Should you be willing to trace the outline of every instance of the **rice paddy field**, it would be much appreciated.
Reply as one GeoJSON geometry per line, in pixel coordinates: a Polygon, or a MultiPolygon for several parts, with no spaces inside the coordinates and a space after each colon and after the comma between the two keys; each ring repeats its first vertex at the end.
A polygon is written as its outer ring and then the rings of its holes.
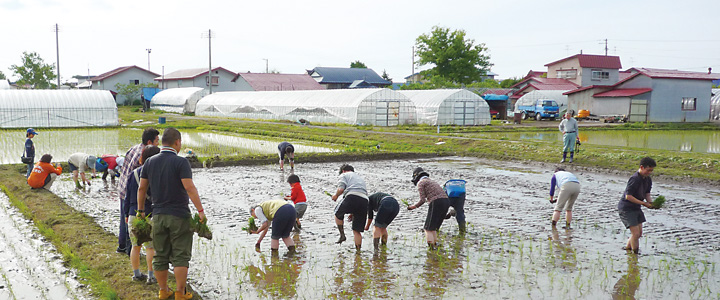
{"type": "MultiPolygon", "coordinates": [[[[412,170],[419,166],[428,171],[433,179],[441,183],[450,179],[468,180],[466,208],[469,233],[461,236],[454,218],[445,221],[441,229],[439,250],[428,250],[421,230],[428,206],[411,211],[403,209],[388,228],[390,239],[387,247],[374,252],[370,232],[364,232],[363,249],[357,253],[352,242],[335,245],[338,234],[332,214],[335,203],[323,192],[336,190],[338,163],[298,164],[294,172],[299,176],[310,205],[303,219],[303,230],[291,236],[298,246],[297,253],[290,256],[282,245],[278,256],[270,253],[268,237],[263,241],[259,253],[254,247],[257,237],[241,230],[247,223],[249,206],[265,200],[278,199],[291,192],[285,178],[291,173],[279,171],[276,165],[228,167],[194,170],[193,177],[204,205],[214,237],[211,241],[195,238],[189,281],[203,299],[262,299],[271,298],[314,299],[469,299],[488,298],[693,299],[720,299],[720,222],[720,191],[715,187],[690,186],[677,182],[654,182],[653,196],[663,195],[668,199],[662,210],[647,210],[640,255],[629,255],[621,249],[629,235],[617,216],[616,206],[632,170],[618,175],[576,172],[581,182],[582,190],[574,211],[574,219],[570,228],[550,227],[551,206],[547,199],[552,168],[461,157],[438,159],[370,161],[352,163],[356,171],[365,178],[369,192],[386,192],[411,202],[417,201],[417,193],[410,180],[412,170]]],[[[51,190],[77,210],[85,212],[106,230],[117,233],[119,209],[115,182],[96,179],[85,190],[76,190],[68,175],[63,174],[51,190]]],[[[352,235],[347,223],[346,234],[352,235]]]]}
{"type": "MultiPolygon", "coordinates": [[[[47,153],[53,155],[54,161],[67,161],[70,155],[77,152],[81,152],[98,156],[105,154],[124,155],[129,148],[141,142],[142,129],[134,128],[116,128],[112,129],[57,129],[39,130],[39,134],[33,140],[36,150],[36,162],[40,156],[47,153]]],[[[229,156],[251,154],[268,154],[277,153],[277,145],[283,140],[261,139],[225,132],[218,132],[194,130],[182,130],[183,152],[191,150],[200,157],[229,156]]],[[[23,154],[25,139],[25,130],[0,130],[0,164],[20,163],[20,158],[23,154]]],[[[311,152],[330,152],[338,150],[328,147],[305,143],[293,142],[298,153],[311,152]]]]}

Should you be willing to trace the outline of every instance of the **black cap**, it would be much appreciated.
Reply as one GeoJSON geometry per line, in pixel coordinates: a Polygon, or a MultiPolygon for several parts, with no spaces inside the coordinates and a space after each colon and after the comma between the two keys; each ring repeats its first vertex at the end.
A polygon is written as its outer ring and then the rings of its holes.
{"type": "Polygon", "coordinates": [[[422,167],[417,167],[413,172],[411,182],[413,182],[415,186],[416,184],[417,186],[418,181],[424,176],[430,177],[428,176],[430,175],[421,168],[422,167]]]}

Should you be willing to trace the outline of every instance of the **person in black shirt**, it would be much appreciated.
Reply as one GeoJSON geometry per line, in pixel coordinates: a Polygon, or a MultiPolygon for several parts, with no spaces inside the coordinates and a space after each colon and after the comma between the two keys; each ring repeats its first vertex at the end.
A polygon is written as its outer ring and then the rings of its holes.
{"type": "Polygon", "coordinates": [[[392,222],[399,212],[399,205],[396,199],[389,194],[378,192],[369,196],[367,213],[368,211],[368,219],[364,230],[368,230],[372,222],[374,217],[373,215],[375,210],[377,213],[377,217],[375,220],[373,235],[374,245],[375,250],[379,248],[380,240],[382,237],[382,245],[386,245],[388,239],[387,226],[392,222]]]}
{"type": "Polygon", "coordinates": [[[280,162],[279,160],[280,166],[280,171],[284,170],[284,165],[285,157],[287,156],[289,162],[292,170],[293,168],[294,170],[294,147],[291,143],[284,141],[279,144],[278,147],[280,162]]]}
{"type": "Polygon", "coordinates": [[[656,166],[656,162],[651,157],[646,157],[641,160],[639,170],[632,175],[628,181],[626,188],[618,204],[619,216],[626,228],[630,229],[631,235],[623,249],[628,251],[632,250],[635,254],[639,253],[639,240],[642,235],[642,223],[646,221],[644,214],[641,209],[641,205],[649,208],[653,208],[650,192],[652,187],[652,181],[650,176],[656,166]]]}
{"type": "Polygon", "coordinates": [[[34,144],[32,140],[33,137],[38,134],[33,128],[28,128],[26,134],[27,140],[26,138],[24,156],[28,158],[30,162],[26,163],[27,167],[27,171],[26,178],[30,178],[29,177],[34,166],[35,149],[34,144]]]}

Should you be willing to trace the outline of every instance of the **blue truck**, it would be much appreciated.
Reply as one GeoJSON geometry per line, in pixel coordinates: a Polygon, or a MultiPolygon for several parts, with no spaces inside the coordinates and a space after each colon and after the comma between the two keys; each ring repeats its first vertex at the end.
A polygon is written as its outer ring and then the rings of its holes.
{"type": "Polygon", "coordinates": [[[538,99],[529,105],[525,105],[519,104],[518,109],[522,114],[522,119],[533,118],[539,121],[545,118],[549,118],[550,120],[554,120],[559,117],[559,107],[556,101],[547,99],[538,99]]]}

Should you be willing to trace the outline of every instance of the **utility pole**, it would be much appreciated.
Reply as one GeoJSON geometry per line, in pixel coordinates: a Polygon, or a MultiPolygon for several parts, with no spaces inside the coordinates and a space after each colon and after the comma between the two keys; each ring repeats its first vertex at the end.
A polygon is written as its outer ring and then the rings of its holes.
{"type": "Polygon", "coordinates": [[[59,59],[59,28],[57,22],[55,25],[54,31],[56,34],[56,43],[57,63],[56,69],[57,73],[57,89],[60,89],[60,69],[59,64],[60,66],[59,59]]]}
{"type": "Polygon", "coordinates": [[[604,40],[605,44],[605,56],[609,55],[608,54],[608,40],[606,39],[604,40]]]}
{"type": "Polygon", "coordinates": [[[146,48],[146,50],[148,54],[148,71],[150,71],[150,56],[151,50],[150,48],[146,48]]]}
{"type": "Polygon", "coordinates": [[[212,73],[211,52],[211,40],[213,36],[211,29],[209,29],[207,33],[203,33],[202,37],[206,37],[208,38],[208,42],[209,48],[208,46],[209,59],[208,80],[209,94],[212,94],[212,73]]]}
{"type": "Polygon", "coordinates": [[[269,73],[268,63],[268,59],[264,58],[262,59],[265,60],[266,64],[266,73],[269,73]]]}
{"type": "Polygon", "coordinates": [[[415,82],[415,75],[414,77],[415,71],[415,46],[412,46],[412,65],[411,76],[411,80],[414,84],[415,82]]]}

